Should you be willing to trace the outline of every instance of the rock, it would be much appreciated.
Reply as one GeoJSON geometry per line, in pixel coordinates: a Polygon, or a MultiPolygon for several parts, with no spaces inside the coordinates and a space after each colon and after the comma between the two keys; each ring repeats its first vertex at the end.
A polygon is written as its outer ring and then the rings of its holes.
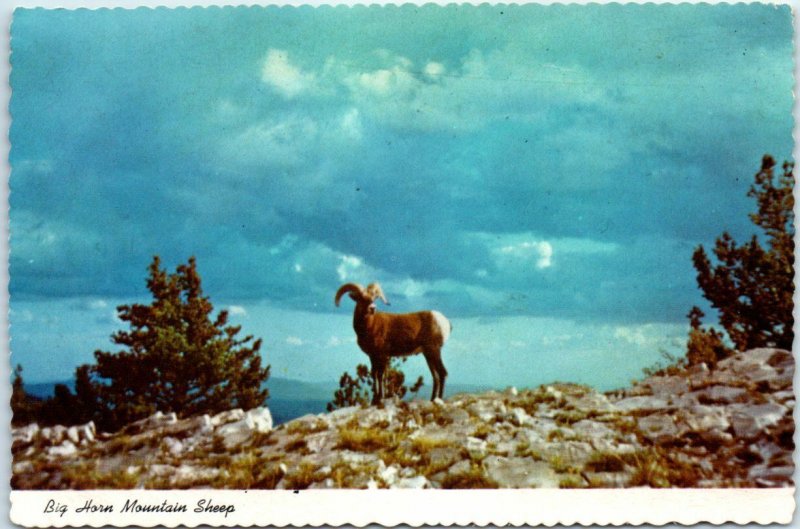
{"type": "Polygon", "coordinates": [[[617,407],[609,401],[607,396],[596,392],[592,392],[580,396],[571,400],[570,403],[575,408],[579,410],[590,411],[597,413],[612,413],[618,411],[617,407]]]}
{"type": "Polygon", "coordinates": [[[391,465],[391,466],[378,470],[378,476],[388,488],[397,482],[399,475],[399,468],[395,465],[391,465]]]}
{"type": "Polygon", "coordinates": [[[174,456],[180,455],[183,450],[183,444],[179,441],[171,437],[165,437],[162,441],[163,445],[167,452],[174,456]]]}
{"type": "Polygon", "coordinates": [[[452,408],[444,412],[443,415],[449,423],[464,423],[470,420],[470,414],[466,410],[459,408],[452,408]]]}
{"type": "Polygon", "coordinates": [[[34,470],[34,466],[32,462],[25,460],[27,461],[22,461],[18,463],[14,463],[12,467],[12,474],[16,475],[21,474],[32,473],[34,470]]]}
{"type": "Polygon", "coordinates": [[[691,431],[717,430],[724,431],[728,429],[730,425],[725,407],[720,406],[697,405],[681,411],[677,414],[688,427],[691,431]]]}
{"type": "Polygon", "coordinates": [[[334,440],[334,433],[327,431],[323,431],[305,436],[306,446],[312,453],[318,453],[330,445],[332,445],[334,440]]]}
{"type": "Polygon", "coordinates": [[[248,411],[246,415],[252,419],[253,427],[254,430],[260,433],[266,433],[272,430],[273,425],[273,421],[270,410],[266,407],[258,407],[248,411]]]}
{"type": "Polygon", "coordinates": [[[512,407],[508,416],[511,422],[516,426],[522,426],[530,422],[531,418],[522,408],[516,407],[512,407]]]}
{"type": "Polygon", "coordinates": [[[649,388],[654,397],[667,399],[672,396],[678,395],[689,391],[689,382],[685,377],[677,376],[654,376],[645,380],[642,385],[649,388]]]}
{"type": "Polygon", "coordinates": [[[431,467],[443,469],[448,467],[457,461],[461,459],[461,449],[454,447],[437,447],[430,450],[428,454],[428,459],[431,467]]]}
{"type": "Polygon", "coordinates": [[[89,421],[89,422],[83,425],[78,426],[78,431],[80,438],[84,440],[89,443],[93,442],[96,437],[96,429],[95,425],[93,421],[89,421]]]}
{"type": "Polygon", "coordinates": [[[490,423],[494,422],[496,416],[496,412],[490,408],[488,404],[484,402],[477,402],[470,404],[467,408],[468,412],[479,419],[484,422],[490,423]]]}
{"type": "Polygon", "coordinates": [[[31,423],[26,426],[12,429],[12,442],[16,443],[27,444],[33,442],[34,438],[40,433],[40,429],[38,423],[31,423]]]}
{"type": "Polygon", "coordinates": [[[461,460],[450,467],[447,471],[448,475],[458,475],[468,473],[471,469],[471,463],[467,460],[461,460]]]}
{"type": "Polygon", "coordinates": [[[60,457],[70,457],[76,455],[78,451],[76,446],[70,441],[68,440],[59,445],[52,446],[47,449],[47,454],[51,456],[60,457]]]}
{"type": "Polygon", "coordinates": [[[200,467],[186,464],[182,464],[176,469],[175,469],[169,480],[172,486],[175,487],[179,486],[184,483],[201,482],[207,482],[219,476],[220,470],[216,468],[200,467]]]}
{"type": "Polygon", "coordinates": [[[215,436],[221,439],[226,449],[231,449],[242,444],[250,439],[253,433],[257,432],[262,433],[266,433],[270,431],[272,426],[272,420],[271,415],[268,409],[264,408],[256,408],[247,412],[242,419],[231,423],[225,424],[216,429],[215,436]]]}
{"type": "Polygon", "coordinates": [[[479,460],[485,457],[487,453],[487,442],[483,440],[473,437],[467,437],[465,446],[467,451],[472,459],[477,459],[479,460]]]}
{"type": "Polygon", "coordinates": [[[746,439],[751,439],[755,438],[764,431],[764,429],[779,422],[783,415],[789,411],[786,408],[776,403],[767,403],[769,404],[751,405],[732,405],[731,422],[736,436],[746,439]]]}
{"type": "Polygon", "coordinates": [[[333,424],[337,424],[345,422],[357,412],[360,408],[357,406],[349,406],[351,407],[340,408],[333,411],[328,414],[328,418],[333,424]]]}
{"type": "Polygon", "coordinates": [[[545,394],[551,397],[557,401],[563,399],[563,393],[554,387],[550,385],[544,387],[545,394]]]}
{"type": "Polygon", "coordinates": [[[40,431],[39,437],[51,445],[56,445],[61,444],[64,440],[66,436],[66,427],[59,425],[54,425],[56,426],[42,428],[40,431]]]}
{"type": "Polygon", "coordinates": [[[516,488],[532,488],[559,487],[559,481],[555,472],[548,463],[541,461],[534,461],[529,458],[488,456],[483,463],[488,477],[498,483],[501,487],[516,488]]]}
{"type": "Polygon", "coordinates": [[[694,393],[697,397],[698,401],[704,404],[713,403],[718,403],[727,404],[737,402],[744,402],[747,398],[747,391],[743,388],[716,385],[694,393]]]}
{"type": "Polygon", "coordinates": [[[519,393],[516,387],[512,386],[511,386],[507,388],[506,387],[505,394],[514,397],[518,396],[519,393]]]}
{"type": "Polygon", "coordinates": [[[610,427],[603,423],[594,420],[584,419],[573,424],[572,428],[579,436],[592,439],[597,438],[610,438],[614,436],[614,432],[610,427]]]}
{"type": "Polygon", "coordinates": [[[639,411],[646,412],[661,411],[665,411],[670,408],[666,400],[651,396],[636,396],[625,398],[614,403],[617,409],[624,412],[639,411]]]}
{"type": "Polygon", "coordinates": [[[749,380],[755,383],[763,381],[768,381],[776,376],[776,370],[769,363],[770,359],[775,355],[775,353],[783,350],[768,348],[751,349],[744,353],[735,354],[721,361],[717,365],[717,370],[719,375],[727,375],[733,379],[742,379],[749,380]]]}
{"type": "Polygon", "coordinates": [[[391,486],[392,489],[420,489],[429,488],[430,484],[427,478],[423,476],[414,476],[416,477],[403,478],[399,479],[396,483],[391,486]]]}
{"type": "Polygon", "coordinates": [[[148,417],[132,423],[123,428],[122,432],[128,435],[133,435],[176,423],[178,421],[177,416],[174,412],[165,414],[160,411],[156,411],[155,413],[148,417]]]}
{"type": "Polygon", "coordinates": [[[214,426],[210,417],[206,414],[198,416],[192,417],[166,426],[161,429],[163,435],[181,438],[187,437],[190,433],[208,433],[212,431],[214,426]]]}
{"type": "Polygon", "coordinates": [[[228,423],[242,420],[244,418],[245,414],[243,410],[238,408],[236,409],[228,410],[217,414],[210,418],[211,425],[215,427],[228,423]]]}
{"type": "Polygon", "coordinates": [[[399,472],[399,476],[402,478],[407,478],[412,477],[416,475],[416,471],[413,468],[409,467],[402,467],[399,472]]]}
{"type": "Polygon", "coordinates": [[[74,444],[79,444],[81,439],[79,433],[77,426],[71,426],[67,429],[66,434],[67,438],[74,444]]]}
{"type": "Polygon", "coordinates": [[[372,407],[359,414],[358,417],[359,426],[364,427],[371,427],[377,424],[385,423],[386,424],[391,424],[394,419],[397,410],[392,403],[381,409],[376,407],[372,407]]]}
{"type": "Polygon", "coordinates": [[[763,465],[755,465],[748,470],[748,477],[755,482],[756,485],[763,487],[774,487],[791,485],[793,482],[794,466],[786,466],[772,467],[763,465]]]}

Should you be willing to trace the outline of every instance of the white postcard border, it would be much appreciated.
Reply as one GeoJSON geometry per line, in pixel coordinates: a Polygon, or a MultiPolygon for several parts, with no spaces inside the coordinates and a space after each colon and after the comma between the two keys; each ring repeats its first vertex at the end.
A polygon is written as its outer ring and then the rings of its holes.
{"type": "Polygon", "coordinates": [[[116,526],[241,526],[365,525],[377,523],[386,526],[402,525],[525,525],[623,524],[710,523],[763,524],[790,524],[795,508],[795,488],[751,489],[637,489],[420,490],[368,490],[238,491],[210,489],[185,491],[165,490],[11,491],[11,522],[27,527],[116,526]]]}

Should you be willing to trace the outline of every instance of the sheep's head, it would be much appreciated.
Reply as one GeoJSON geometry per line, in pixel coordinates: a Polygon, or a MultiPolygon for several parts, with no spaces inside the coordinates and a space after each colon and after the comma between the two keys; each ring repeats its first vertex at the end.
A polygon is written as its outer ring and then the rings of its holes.
{"type": "Polygon", "coordinates": [[[355,283],[348,283],[341,286],[337,292],[335,298],[335,303],[338,308],[342,296],[346,293],[358,304],[364,304],[371,307],[370,312],[374,312],[374,303],[376,299],[381,299],[385,305],[390,305],[384,294],[381,287],[378,283],[373,283],[364,288],[360,285],[355,283]]]}

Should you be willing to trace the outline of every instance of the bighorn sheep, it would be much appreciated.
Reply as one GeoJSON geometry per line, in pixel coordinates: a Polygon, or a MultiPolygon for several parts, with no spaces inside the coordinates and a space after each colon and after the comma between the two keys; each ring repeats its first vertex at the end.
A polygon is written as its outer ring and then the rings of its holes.
{"type": "Polygon", "coordinates": [[[375,302],[379,297],[385,305],[389,304],[379,284],[373,283],[364,288],[356,283],[348,283],[341,286],[335,295],[335,303],[338,308],[342,296],[346,293],[356,302],[353,320],[353,325],[359,346],[370,358],[373,383],[373,404],[377,404],[384,396],[384,376],[391,357],[399,357],[422,353],[425,357],[433,379],[433,387],[431,400],[442,397],[447,373],[441,357],[441,349],[450,334],[452,327],[448,319],[438,311],[427,311],[404,314],[394,314],[377,312],[375,302]]]}

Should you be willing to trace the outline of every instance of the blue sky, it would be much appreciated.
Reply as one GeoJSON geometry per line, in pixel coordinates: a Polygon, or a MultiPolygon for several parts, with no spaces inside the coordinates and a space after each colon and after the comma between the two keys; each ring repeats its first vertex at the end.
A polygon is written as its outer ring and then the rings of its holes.
{"type": "MultiPolygon", "coordinates": [[[[659,357],[660,348],[678,352],[686,336],[686,312],[702,299],[695,285],[690,253],[698,243],[709,245],[725,228],[741,239],[751,234],[747,188],[764,152],[786,160],[792,152],[792,31],[789,6],[743,5],[671,5],[525,6],[156,9],[77,11],[17,10],[12,27],[10,316],[12,357],[31,382],[66,378],[98,348],[113,348],[108,336],[120,326],[114,307],[147,298],[144,273],[155,253],[171,268],[195,254],[208,296],[248,332],[265,338],[264,353],[275,374],[315,381],[332,379],[366,358],[358,351],[350,324],[350,305],[335,309],[332,297],[341,283],[381,281],[395,311],[437,308],[453,320],[455,330],[444,354],[452,382],[526,386],[557,379],[586,382],[605,388],[622,385],[659,357]]],[[[419,357],[408,362],[411,373],[427,371],[419,357]]]]}

